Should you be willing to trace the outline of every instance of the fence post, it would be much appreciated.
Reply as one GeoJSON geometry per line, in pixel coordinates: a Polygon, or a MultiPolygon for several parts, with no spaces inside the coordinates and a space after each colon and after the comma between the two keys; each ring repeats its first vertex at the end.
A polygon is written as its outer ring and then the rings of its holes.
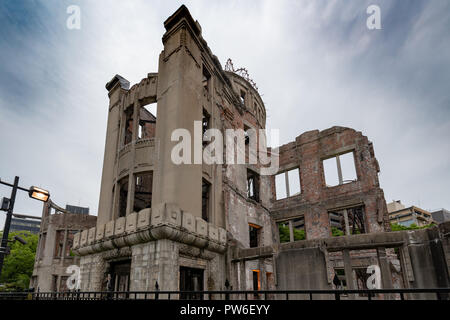
{"type": "Polygon", "coordinates": [[[159,295],[158,290],[159,292],[159,286],[157,281],[156,280],[155,287],[156,292],[155,295],[155,300],[158,300],[159,299],[159,295]]]}
{"type": "MultiPolygon", "coordinates": [[[[230,298],[229,292],[227,291],[230,291],[230,284],[227,278],[225,281],[225,290],[226,288],[225,300],[229,300],[230,298]]],[[[231,288],[232,290],[232,287],[231,288]]]]}

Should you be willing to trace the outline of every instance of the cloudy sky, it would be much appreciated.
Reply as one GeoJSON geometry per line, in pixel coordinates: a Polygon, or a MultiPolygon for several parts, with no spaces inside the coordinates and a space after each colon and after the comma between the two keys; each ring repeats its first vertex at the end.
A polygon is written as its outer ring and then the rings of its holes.
{"type": "MultiPolygon", "coordinates": [[[[315,0],[281,1],[198,1],[184,1],[194,18],[201,23],[204,38],[223,64],[231,57],[236,67],[245,66],[258,86],[268,112],[267,128],[280,128],[281,144],[291,141],[303,132],[316,129],[322,130],[336,125],[351,127],[363,132],[374,143],[375,153],[381,167],[380,182],[388,201],[401,199],[406,205],[418,205],[426,209],[450,208],[450,2],[446,0],[395,1],[371,0],[320,1],[315,0]],[[368,30],[366,8],[373,3],[381,8],[381,30],[368,30]]],[[[52,200],[61,206],[68,204],[90,207],[92,214],[97,212],[106,128],[108,99],[105,85],[117,72],[134,84],[158,69],[158,56],[162,48],[163,23],[183,2],[177,1],[130,0],[126,1],[2,0],[0,6],[0,174],[2,180],[13,181],[15,175],[20,176],[22,186],[38,185],[51,191],[52,200]],[[81,10],[81,29],[69,30],[66,25],[68,5],[77,4],[81,10]]],[[[41,215],[41,203],[30,199],[24,192],[19,192],[15,213],[41,215]]],[[[0,185],[0,197],[10,196],[10,189],[0,185]]],[[[0,229],[4,223],[4,213],[0,213],[0,229]]]]}

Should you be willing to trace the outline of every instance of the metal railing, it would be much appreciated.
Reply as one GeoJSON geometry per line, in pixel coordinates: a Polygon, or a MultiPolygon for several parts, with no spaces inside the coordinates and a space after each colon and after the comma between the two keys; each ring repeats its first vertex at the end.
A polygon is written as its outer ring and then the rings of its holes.
{"type": "Polygon", "coordinates": [[[107,292],[109,291],[88,292],[74,291],[66,292],[0,292],[0,300],[312,300],[316,299],[327,300],[350,300],[354,299],[361,300],[450,300],[450,288],[428,288],[426,289],[388,289],[366,290],[282,290],[236,291],[232,290],[210,291],[123,291],[107,292]]]}

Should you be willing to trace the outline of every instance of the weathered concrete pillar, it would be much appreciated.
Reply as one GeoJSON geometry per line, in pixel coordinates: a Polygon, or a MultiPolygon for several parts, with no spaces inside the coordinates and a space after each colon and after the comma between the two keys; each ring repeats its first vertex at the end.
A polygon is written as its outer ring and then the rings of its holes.
{"type": "Polygon", "coordinates": [[[109,221],[113,220],[117,218],[117,214],[119,201],[120,191],[120,186],[118,182],[117,181],[114,185],[114,191],[112,196],[113,198],[113,202],[109,217],[109,221]]]}
{"type": "Polygon", "coordinates": [[[343,183],[343,178],[341,164],[339,155],[336,156],[336,160],[338,175],[339,185],[342,185],[343,183]]]}
{"type": "Polygon", "coordinates": [[[64,233],[63,243],[62,254],[60,260],[60,265],[62,266],[64,265],[65,257],[66,248],[67,244],[68,230],[66,229],[65,228],[64,233]]]}
{"type": "Polygon", "coordinates": [[[288,173],[287,171],[283,174],[285,174],[285,182],[286,192],[286,196],[288,197],[290,196],[290,192],[289,181],[288,173]]]}
{"type": "MultiPolygon", "coordinates": [[[[350,255],[350,253],[348,249],[346,249],[342,251],[342,255],[344,264],[344,268],[347,286],[348,290],[354,290],[355,288],[353,278],[353,272],[351,260],[350,255]]],[[[349,294],[349,299],[354,299],[356,295],[352,294],[349,294]]]]}
{"type": "MultiPolygon", "coordinates": [[[[159,290],[166,291],[175,291],[179,290],[179,278],[178,243],[171,240],[164,239],[136,245],[132,247],[132,256],[133,262],[131,266],[130,277],[130,291],[154,291],[156,282],[158,282],[159,290]]],[[[161,299],[166,298],[161,295],[161,299]]]]}
{"type": "Polygon", "coordinates": [[[386,251],[384,247],[377,247],[377,255],[381,273],[382,287],[384,289],[391,289],[392,287],[392,277],[390,268],[389,263],[388,259],[387,261],[386,251]]]}
{"type": "Polygon", "coordinates": [[[289,220],[289,228],[290,238],[290,242],[294,242],[295,241],[294,236],[294,231],[293,224],[292,220],[289,220]]]}
{"type": "Polygon", "coordinates": [[[345,229],[346,235],[350,235],[350,230],[348,217],[348,213],[347,209],[344,209],[344,215],[345,229]]]}
{"type": "Polygon", "coordinates": [[[98,213],[97,226],[108,222],[110,218],[112,209],[112,196],[115,159],[120,135],[119,128],[121,107],[120,104],[122,96],[129,88],[129,82],[117,74],[111,81],[107,83],[106,87],[110,99],[105,147],[103,166],[99,204],[98,213]]]}
{"type": "Polygon", "coordinates": [[[201,123],[196,137],[194,133],[194,121],[202,121],[203,114],[202,101],[203,94],[202,75],[202,61],[198,38],[201,32],[199,27],[192,18],[186,8],[182,7],[164,22],[166,32],[163,38],[164,50],[160,53],[157,94],[158,100],[156,131],[156,147],[158,151],[158,159],[154,176],[152,205],[157,205],[161,203],[176,203],[184,210],[189,212],[197,217],[201,217],[202,164],[175,164],[172,159],[172,151],[182,140],[172,141],[172,133],[177,129],[183,129],[188,131],[190,135],[190,141],[183,141],[191,151],[190,163],[194,163],[195,146],[202,153],[202,144],[201,123]]]}
{"type": "Polygon", "coordinates": [[[128,215],[132,213],[133,212],[134,204],[135,183],[135,177],[133,173],[131,172],[128,177],[128,187],[127,202],[126,215],[128,215]]]}

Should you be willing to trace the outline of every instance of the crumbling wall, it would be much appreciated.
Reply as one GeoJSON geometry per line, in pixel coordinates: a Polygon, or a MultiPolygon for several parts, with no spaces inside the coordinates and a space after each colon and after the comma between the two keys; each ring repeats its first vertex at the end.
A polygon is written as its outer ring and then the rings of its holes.
{"type": "Polygon", "coordinates": [[[352,206],[363,205],[365,210],[365,216],[366,232],[377,232],[389,230],[389,222],[383,190],[379,186],[378,176],[379,166],[374,154],[372,143],[361,133],[349,128],[333,127],[323,131],[316,130],[303,133],[293,142],[280,146],[280,172],[297,167],[300,171],[301,193],[281,200],[276,200],[275,177],[272,177],[272,198],[273,204],[271,210],[272,216],[277,222],[297,217],[304,216],[307,239],[330,237],[331,233],[328,211],[352,206]],[[348,152],[353,152],[357,180],[332,187],[326,185],[323,160],[348,152]]]}

